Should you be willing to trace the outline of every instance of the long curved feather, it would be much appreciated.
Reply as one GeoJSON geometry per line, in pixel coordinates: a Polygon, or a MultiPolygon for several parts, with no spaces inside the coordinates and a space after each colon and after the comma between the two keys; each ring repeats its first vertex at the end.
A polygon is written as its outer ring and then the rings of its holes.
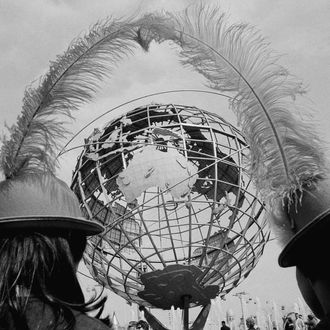
{"type": "Polygon", "coordinates": [[[10,178],[22,173],[42,170],[54,172],[56,164],[55,157],[56,147],[67,132],[63,123],[59,118],[63,117],[71,118],[71,112],[76,109],[84,102],[89,101],[95,92],[99,82],[106,73],[110,71],[116,60],[128,51],[132,38],[132,30],[122,27],[122,23],[114,21],[107,21],[102,24],[98,23],[90,30],[89,34],[74,41],[63,55],[57,57],[56,61],[52,62],[48,71],[40,80],[39,86],[27,88],[23,100],[22,112],[15,125],[10,128],[10,139],[4,141],[1,151],[1,166],[6,177],[10,178]]]}
{"type": "MultiPolygon", "coordinates": [[[[108,20],[95,24],[90,30],[88,34],[73,41],[64,54],[51,63],[48,72],[41,78],[37,87],[30,86],[24,93],[22,114],[17,118],[17,123],[8,129],[10,133],[9,139],[4,138],[0,156],[0,166],[6,178],[11,178],[21,174],[48,171],[53,173],[57,167],[56,154],[60,146],[60,142],[67,134],[64,121],[72,118],[72,111],[76,110],[84,103],[90,101],[95,94],[103,78],[111,72],[121,58],[132,53],[135,46],[139,45],[146,50],[152,39],[159,39],[155,36],[149,37],[144,31],[143,27],[147,25],[157,25],[162,24],[162,19],[152,23],[153,16],[147,16],[136,20],[108,20]],[[143,32],[143,40],[140,36],[143,32]]],[[[170,39],[170,35],[166,35],[166,39],[170,39]]],[[[165,36],[166,26],[163,30],[165,36]]]]}
{"type": "Polygon", "coordinates": [[[299,119],[294,100],[296,96],[305,92],[300,81],[289,74],[288,70],[279,64],[279,57],[275,55],[269,45],[255,28],[246,24],[238,24],[228,25],[225,15],[216,8],[210,8],[199,6],[195,6],[187,9],[184,13],[176,15],[166,14],[177,35],[177,43],[182,47],[181,54],[183,64],[192,67],[203,75],[211,88],[221,91],[232,92],[234,96],[231,106],[236,114],[243,133],[250,146],[250,170],[259,192],[269,205],[277,197],[286,197],[290,199],[297,189],[300,190],[303,184],[323,174],[326,170],[326,161],[323,152],[320,148],[320,142],[312,123],[306,123],[299,119]]]}

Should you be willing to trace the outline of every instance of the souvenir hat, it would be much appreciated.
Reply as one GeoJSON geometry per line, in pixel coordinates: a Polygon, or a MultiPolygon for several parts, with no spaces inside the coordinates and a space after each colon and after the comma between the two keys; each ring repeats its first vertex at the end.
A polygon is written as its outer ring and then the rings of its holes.
{"type": "Polygon", "coordinates": [[[288,267],[311,262],[311,258],[315,260],[322,255],[322,251],[329,248],[328,239],[329,241],[330,219],[330,178],[318,178],[307,186],[304,186],[301,192],[297,191],[296,203],[292,203],[289,208],[288,217],[291,224],[291,228],[294,234],[285,246],[279,256],[278,260],[280,267],[288,267]]]}

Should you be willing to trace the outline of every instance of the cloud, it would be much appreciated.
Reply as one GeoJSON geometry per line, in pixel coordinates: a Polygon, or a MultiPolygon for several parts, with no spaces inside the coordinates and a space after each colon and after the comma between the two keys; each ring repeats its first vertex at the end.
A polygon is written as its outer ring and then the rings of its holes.
{"type": "MultiPolygon", "coordinates": [[[[13,123],[21,108],[21,102],[25,87],[40,76],[48,68],[49,62],[65,50],[73,38],[86,32],[92,24],[109,16],[120,17],[162,8],[167,9],[173,8],[180,9],[192,1],[161,1],[157,2],[146,0],[140,1],[126,0],[114,1],[102,0],[91,2],[86,0],[56,1],[35,0],[30,2],[22,0],[3,0],[1,4],[0,19],[1,24],[0,33],[1,50],[0,55],[0,94],[2,113],[9,123],[13,123]]],[[[152,66],[146,78],[155,79],[157,74],[152,75],[152,66]]]]}

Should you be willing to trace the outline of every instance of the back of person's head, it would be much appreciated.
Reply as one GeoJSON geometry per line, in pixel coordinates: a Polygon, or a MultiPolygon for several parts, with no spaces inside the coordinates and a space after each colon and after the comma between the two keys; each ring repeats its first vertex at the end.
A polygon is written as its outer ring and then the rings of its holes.
{"type": "Polygon", "coordinates": [[[226,322],[224,321],[220,322],[223,324],[221,325],[225,325],[226,322]]]}
{"type": "Polygon", "coordinates": [[[137,322],[135,321],[130,321],[128,325],[127,330],[133,330],[134,329],[135,330],[136,328],[136,326],[137,322]]]}
{"type": "Polygon", "coordinates": [[[255,325],[255,321],[253,317],[248,317],[246,320],[246,325],[249,327],[253,327],[255,325]]]}
{"type": "Polygon", "coordinates": [[[54,329],[58,322],[64,321],[68,329],[73,328],[75,320],[72,308],[83,312],[95,307],[100,304],[85,304],[83,294],[76,275],[76,269],[86,247],[86,236],[102,231],[102,226],[82,218],[78,202],[73,193],[66,184],[52,175],[44,174],[29,174],[0,182],[0,271],[1,275],[0,284],[0,329],[28,329],[28,319],[25,313],[27,305],[32,299],[37,300],[51,308],[54,319],[54,329]]]}
{"type": "Polygon", "coordinates": [[[149,329],[149,325],[146,321],[142,320],[139,320],[136,325],[136,329],[150,330],[149,329]]]}

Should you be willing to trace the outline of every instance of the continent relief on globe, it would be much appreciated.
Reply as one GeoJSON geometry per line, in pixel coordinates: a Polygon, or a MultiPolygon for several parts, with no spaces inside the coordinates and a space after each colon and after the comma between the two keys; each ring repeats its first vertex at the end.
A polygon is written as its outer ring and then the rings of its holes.
{"type": "Polygon", "coordinates": [[[158,150],[156,146],[150,145],[144,147],[134,155],[127,168],[121,172],[116,180],[119,188],[124,195],[128,203],[139,197],[143,192],[152,187],[158,187],[163,191],[168,190],[174,199],[182,199],[190,192],[198,177],[198,167],[194,164],[186,159],[174,146],[168,145],[166,152],[158,150]]]}

